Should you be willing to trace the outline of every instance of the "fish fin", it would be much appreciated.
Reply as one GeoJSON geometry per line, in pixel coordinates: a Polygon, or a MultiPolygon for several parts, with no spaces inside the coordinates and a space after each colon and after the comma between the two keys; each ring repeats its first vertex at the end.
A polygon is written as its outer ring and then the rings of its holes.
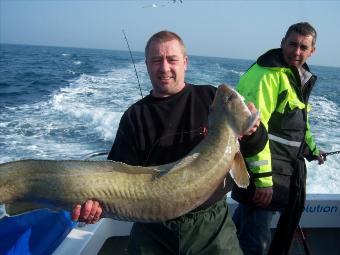
{"type": "Polygon", "coordinates": [[[182,159],[168,164],[157,166],[154,167],[154,169],[160,172],[160,175],[164,175],[172,171],[172,170],[185,167],[189,165],[195,160],[197,159],[197,157],[201,154],[197,153],[193,153],[193,154],[187,156],[182,159]]]}
{"type": "Polygon", "coordinates": [[[192,163],[193,161],[197,159],[200,154],[201,153],[194,153],[192,154],[187,156],[180,160],[175,163],[173,168],[180,168],[185,167],[192,163]]]}
{"type": "Polygon", "coordinates": [[[249,185],[249,176],[243,157],[241,153],[239,152],[238,151],[235,155],[232,167],[230,173],[230,174],[234,180],[238,187],[245,188],[249,185]]]}
{"type": "Polygon", "coordinates": [[[200,154],[199,153],[196,153],[189,155],[180,160],[167,164],[153,167],[153,169],[155,172],[152,176],[152,181],[156,180],[156,179],[160,178],[165,175],[169,174],[173,171],[177,170],[179,168],[183,168],[187,166],[193,162],[200,154]]]}

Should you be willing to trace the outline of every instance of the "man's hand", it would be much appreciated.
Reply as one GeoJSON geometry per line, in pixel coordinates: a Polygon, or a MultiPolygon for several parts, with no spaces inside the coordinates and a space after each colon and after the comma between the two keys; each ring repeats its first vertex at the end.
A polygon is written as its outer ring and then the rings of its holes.
{"type": "Polygon", "coordinates": [[[271,203],[272,199],[273,191],[272,187],[267,187],[269,188],[256,188],[254,195],[252,200],[255,205],[259,207],[266,208],[271,203]]]}
{"type": "Polygon", "coordinates": [[[84,222],[88,224],[92,224],[98,222],[103,211],[101,206],[98,200],[92,199],[94,200],[88,200],[84,203],[81,205],[79,204],[75,205],[72,211],[72,220],[77,221],[84,222]]]}
{"type": "Polygon", "coordinates": [[[317,156],[318,164],[320,165],[324,164],[324,163],[326,160],[325,152],[321,150],[319,152],[319,156],[317,156]]]}
{"type": "MultiPolygon", "coordinates": [[[[258,118],[256,122],[254,124],[248,131],[248,132],[243,134],[244,136],[248,136],[252,134],[256,131],[260,124],[260,118],[258,118]]],[[[249,102],[247,105],[247,106],[251,113],[256,113],[257,111],[256,107],[255,106],[252,102],[249,102]]]]}

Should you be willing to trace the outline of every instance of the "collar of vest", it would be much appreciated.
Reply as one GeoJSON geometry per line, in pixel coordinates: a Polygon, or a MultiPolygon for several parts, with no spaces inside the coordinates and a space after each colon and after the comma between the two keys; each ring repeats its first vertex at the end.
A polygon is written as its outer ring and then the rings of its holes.
{"type": "MultiPolygon", "coordinates": [[[[294,66],[288,66],[284,60],[281,48],[275,48],[277,49],[272,49],[268,51],[259,57],[256,62],[259,66],[264,67],[271,68],[275,67],[288,68],[292,69],[294,73],[298,72],[297,68],[294,66]]],[[[310,71],[308,66],[305,62],[302,67],[308,71],[310,71]]]]}

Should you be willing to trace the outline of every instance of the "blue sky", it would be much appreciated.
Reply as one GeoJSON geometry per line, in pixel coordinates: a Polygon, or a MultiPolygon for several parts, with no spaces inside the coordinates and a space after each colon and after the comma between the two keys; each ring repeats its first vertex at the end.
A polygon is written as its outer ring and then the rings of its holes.
{"type": "Polygon", "coordinates": [[[241,1],[183,0],[183,3],[173,3],[169,0],[127,0],[123,1],[115,0],[63,0],[0,0],[0,43],[11,43],[93,48],[123,50],[127,49],[122,32],[124,28],[133,51],[143,51],[147,39],[154,33],[164,29],[174,31],[182,37],[186,44],[189,55],[214,56],[253,60],[268,49],[278,47],[289,25],[302,21],[309,21],[318,30],[317,51],[309,61],[309,64],[340,67],[340,55],[339,51],[340,39],[340,1],[241,1]]]}

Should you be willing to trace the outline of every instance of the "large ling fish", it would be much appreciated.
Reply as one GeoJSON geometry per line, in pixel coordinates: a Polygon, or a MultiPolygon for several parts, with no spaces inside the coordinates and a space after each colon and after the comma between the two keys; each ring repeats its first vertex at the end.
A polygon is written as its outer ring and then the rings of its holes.
{"type": "MultiPolygon", "coordinates": [[[[90,198],[101,200],[106,217],[122,220],[151,222],[169,220],[180,216],[194,209],[208,199],[223,180],[231,167],[235,181],[239,186],[247,186],[249,182],[248,174],[239,151],[237,136],[247,131],[258,118],[258,114],[251,114],[239,95],[226,85],[219,85],[209,116],[208,136],[181,160],[170,164],[152,167],[131,166],[120,162],[108,161],[54,160],[22,160],[0,164],[0,202],[5,204],[28,203],[38,204],[42,207],[70,210],[76,203],[81,203],[90,198]]],[[[20,210],[30,210],[29,207],[20,210]]]]}

